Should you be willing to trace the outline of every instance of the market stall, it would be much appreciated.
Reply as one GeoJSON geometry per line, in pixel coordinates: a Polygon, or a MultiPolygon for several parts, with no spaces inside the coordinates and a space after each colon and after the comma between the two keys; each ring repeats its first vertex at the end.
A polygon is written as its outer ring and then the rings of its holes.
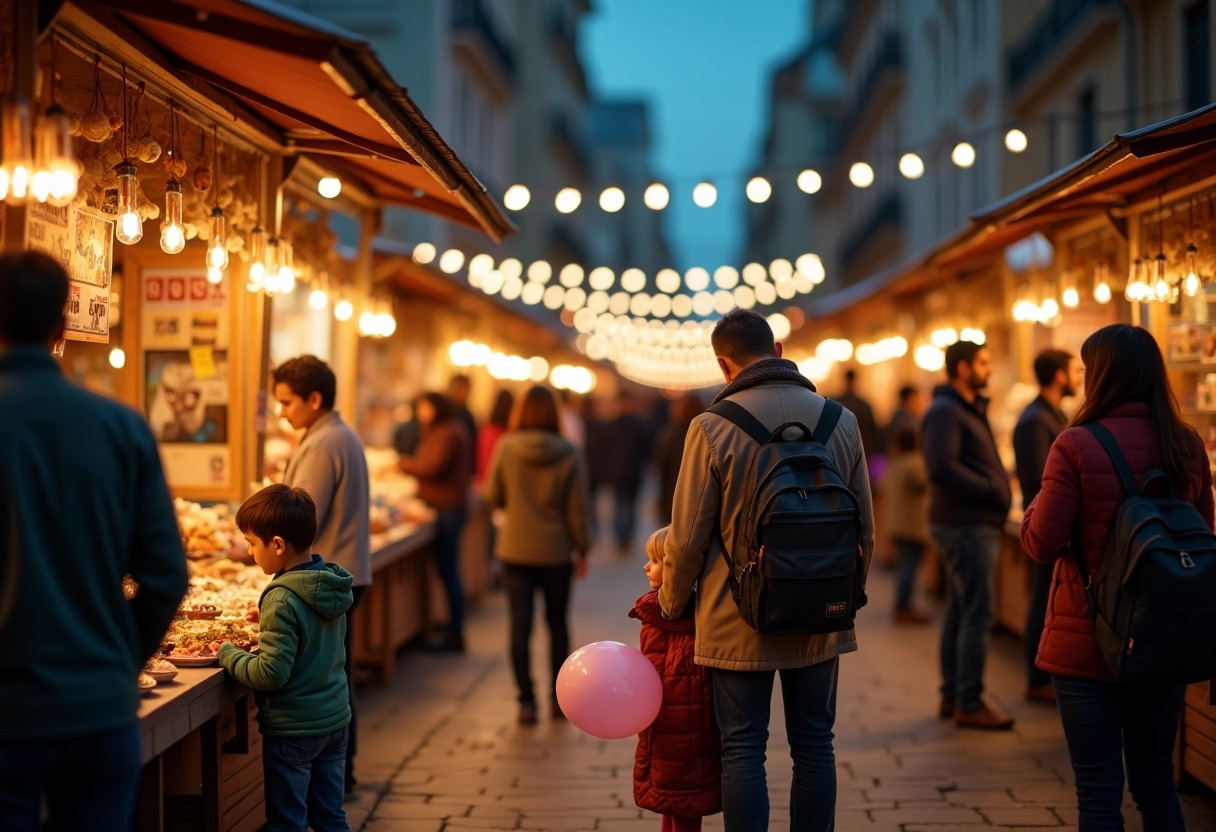
{"type": "MultiPolygon", "coordinates": [[[[270,334],[274,308],[334,274],[334,294],[364,313],[372,308],[371,246],[382,204],[401,204],[471,226],[497,240],[512,230],[497,208],[360,38],[321,22],[257,0],[38,3],[31,0],[0,0],[0,92],[3,96],[0,240],[6,250],[37,248],[60,260],[69,274],[68,335],[61,352],[65,374],[144,413],[158,440],[190,560],[191,589],[162,645],[171,665],[152,662],[138,683],[146,695],[139,714],[145,771],[137,821],[140,828],[256,829],[264,823],[259,743],[250,695],[215,666],[214,642],[256,643],[256,622],[249,618],[266,576],[234,559],[242,548],[230,524],[233,508],[263,482],[269,403],[270,334]],[[360,232],[353,260],[336,257],[336,237],[324,229],[325,202],[355,218],[360,232]]],[[[420,632],[428,600],[421,574],[433,531],[424,515],[380,502],[375,508],[373,599],[356,622],[357,657],[385,675],[399,646],[420,632]]],[[[333,321],[325,333],[340,381],[339,402],[353,413],[361,334],[357,315],[333,321]]]]}

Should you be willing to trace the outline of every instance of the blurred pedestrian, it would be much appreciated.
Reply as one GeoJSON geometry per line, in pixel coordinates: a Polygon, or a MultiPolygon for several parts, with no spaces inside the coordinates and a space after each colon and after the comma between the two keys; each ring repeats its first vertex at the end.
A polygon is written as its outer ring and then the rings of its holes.
{"type": "Polygon", "coordinates": [[[928,476],[923,455],[920,453],[918,435],[912,428],[905,426],[898,430],[889,446],[890,460],[883,483],[886,514],[886,529],[894,543],[896,554],[896,594],[894,620],[900,625],[928,623],[929,617],[915,609],[912,603],[916,576],[928,542],[928,476]]]}
{"type": "Polygon", "coordinates": [[[867,462],[873,457],[882,454],[877,426],[870,403],[856,391],[856,371],[852,367],[845,371],[845,392],[835,399],[856,417],[867,462]]]}
{"type": "Polygon", "coordinates": [[[427,646],[442,652],[463,652],[465,599],[459,571],[460,538],[466,520],[474,454],[472,442],[458,413],[450,401],[441,394],[427,391],[417,401],[416,414],[422,429],[421,441],[415,456],[400,456],[398,464],[402,471],[418,479],[418,497],[436,510],[436,534],[434,549],[437,569],[445,590],[449,614],[448,630],[440,640],[427,646]]]}
{"type": "MultiPolygon", "coordinates": [[[[468,402],[471,392],[471,380],[466,374],[455,374],[449,379],[448,396],[454,414],[464,427],[472,448],[476,449],[479,429],[475,418],[468,407],[468,402]]],[[[470,464],[475,465],[475,458],[470,457],[470,464]]]]}
{"type": "Polygon", "coordinates": [[[510,416],[514,401],[514,396],[508,389],[502,389],[497,393],[489,420],[478,433],[477,446],[477,463],[474,485],[479,489],[483,486],[493,455],[498,443],[508,430],[510,416]]]}
{"type": "Polygon", "coordinates": [[[691,606],[685,615],[675,621],[663,618],[657,595],[664,580],[664,550],[668,529],[666,525],[651,535],[646,545],[647,562],[644,567],[651,590],[639,598],[628,615],[641,621],[640,649],[654,665],[663,683],[662,707],[652,724],[640,733],[635,757],[633,791],[636,806],[662,815],[661,832],[700,832],[703,817],[722,811],[721,768],[721,739],[714,712],[712,682],[708,669],[695,662],[695,626],[691,606]]]}
{"type": "MultiPolygon", "coordinates": [[[[1034,372],[1040,387],[1040,395],[1026,407],[1016,425],[1013,436],[1016,470],[1022,493],[1023,511],[1030,506],[1041,487],[1041,480],[1049,451],[1058,434],[1067,427],[1068,419],[1060,408],[1063,398],[1075,396],[1083,378],[1083,368],[1079,360],[1066,351],[1050,349],[1040,353],[1034,360],[1034,372]]],[[[1024,643],[1028,684],[1026,696],[1027,700],[1055,704],[1050,674],[1037,668],[1035,664],[1047,609],[1053,566],[1030,561],[1032,588],[1024,635],[1024,643]]]]}
{"type": "Polygon", "coordinates": [[[416,452],[421,434],[421,428],[417,420],[416,411],[417,400],[415,400],[408,405],[403,407],[407,408],[409,412],[409,418],[397,425],[393,435],[393,446],[399,455],[412,455],[416,452]]]}
{"type": "Polygon", "coordinates": [[[921,423],[923,412],[923,400],[920,390],[914,386],[906,385],[901,387],[898,394],[899,404],[882,432],[882,445],[885,453],[891,457],[897,452],[891,447],[895,439],[904,430],[911,430],[916,437],[918,448],[920,443],[921,423]]]}
{"type": "Polygon", "coordinates": [[[0,644],[0,828],[39,830],[45,803],[49,829],[129,830],[141,776],[137,676],[145,661],[156,652],[187,588],[186,560],[155,437],[144,418],[131,408],[90,393],[66,380],[51,352],[63,335],[70,282],[61,265],[42,253],[0,255],[0,644]],[[129,574],[139,588],[129,600],[124,597],[124,576],[129,574]]]}
{"type": "Polygon", "coordinates": [[[655,443],[654,460],[659,476],[659,494],[657,500],[657,513],[661,524],[665,526],[671,523],[672,504],[683,453],[685,438],[690,425],[695,417],[704,411],[704,403],[698,394],[690,391],[674,402],[670,408],[671,419],[660,429],[655,443]]]}
{"type": "MultiPolygon", "coordinates": [[[[496,555],[501,559],[510,615],[510,645],[513,670],[518,689],[520,724],[534,724],[537,720],[537,699],[531,672],[530,647],[536,591],[542,592],[550,643],[551,691],[569,651],[568,607],[573,579],[585,576],[589,547],[589,509],[584,461],[573,444],[560,435],[557,403],[551,390],[540,385],[529,388],[514,406],[509,431],[500,442],[488,472],[485,493],[488,504],[505,512],[496,543],[496,555]]],[[[551,714],[555,719],[563,716],[554,693],[551,699],[551,714]]]]}
{"type": "Polygon", "coordinates": [[[983,701],[983,676],[994,609],[993,583],[1004,528],[1011,504],[1010,487],[987,417],[988,399],[982,395],[992,374],[988,348],[969,341],[958,341],[946,349],[945,359],[948,383],[938,386],[923,422],[923,447],[930,480],[930,534],[947,578],[947,604],[943,619],[940,654],[942,680],[939,713],[942,718],[953,718],[956,726],[981,729],[1010,729],[1015,720],[994,710],[983,701]]]}
{"type": "Polygon", "coordinates": [[[604,429],[604,441],[607,452],[604,461],[604,475],[613,492],[613,536],[618,554],[627,556],[636,533],[637,501],[644,469],[650,457],[651,439],[647,423],[638,413],[638,399],[627,390],[620,390],[616,396],[617,413],[604,429]]]}
{"type": "Polygon", "coordinates": [[[317,514],[317,534],[312,548],[353,575],[352,604],[346,611],[345,632],[345,664],[351,720],[346,751],[346,792],[355,788],[354,759],[357,752],[357,716],[355,707],[352,638],[354,613],[372,579],[370,553],[370,483],[364,447],[358,437],[335,409],[336,377],[327,364],[315,356],[307,355],[288,360],[273,370],[274,393],[283,417],[296,429],[305,429],[304,436],[286,465],[284,484],[305,489],[314,500],[317,514]]]}
{"type": "Polygon", "coordinates": [[[584,399],[566,388],[559,391],[559,419],[562,435],[570,441],[581,452],[585,445],[586,437],[586,427],[583,416],[584,399]]]}
{"type": "Polygon", "coordinates": [[[1153,468],[1165,472],[1179,496],[1197,509],[1210,527],[1214,524],[1212,477],[1207,456],[1198,433],[1182,420],[1159,347],[1148,330],[1117,323],[1098,330],[1081,345],[1086,397],[1070,426],[1058,435],[1048,455],[1040,492],[1027,508],[1021,527],[1021,542],[1028,555],[1040,563],[1054,564],[1054,578],[1036,666],[1050,673],[1075,776],[1080,831],[1123,829],[1124,777],[1146,830],[1183,830],[1185,826],[1174,778],[1174,748],[1186,693],[1186,685],[1119,684],[1097,648],[1085,587],[1101,566],[1117,509],[1126,496],[1113,462],[1087,424],[1098,424],[1112,435],[1137,483],[1153,468]],[[1083,559],[1088,576],[1082,576],[1077,560],[1083,559]]]}

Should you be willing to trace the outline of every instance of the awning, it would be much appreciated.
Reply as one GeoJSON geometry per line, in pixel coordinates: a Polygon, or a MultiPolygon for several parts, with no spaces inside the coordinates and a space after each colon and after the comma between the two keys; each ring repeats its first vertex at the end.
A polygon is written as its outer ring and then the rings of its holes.
{"type": "Polygon", "coordinates": [[[477,228],[498,241],[515,229],[485,190],[381,64],[366,41],[338,27],[267,0],[77,0],[72,4],[104,26],[121,35],[133,49],[158,51],[156,58],[180,75],[195,78],[235,98],[243,108],[279,133],[275,138],[289,153],[326,158],[317,160],[385,202],[420,210],[477,228]]]}

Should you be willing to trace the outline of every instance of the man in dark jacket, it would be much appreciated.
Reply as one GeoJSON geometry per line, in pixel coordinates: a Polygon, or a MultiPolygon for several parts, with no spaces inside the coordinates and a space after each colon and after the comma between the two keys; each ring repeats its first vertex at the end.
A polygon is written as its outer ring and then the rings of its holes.
{"type": "Polygon", "coordinates": [[[65,379],[50,351],[63,334],[69,279],[57,262],[41,253],[0,256],[0,645],[0,827],[37,830],[44,797],[56,829],[129,829],[141,771],[137,676],[144,662],[156,651],[187,588],[185,555],[153,433],[140,413],[79,388],[65,379]],[[126,574],[139,586],[129,601],[123,595],[126,574]]]}
{"type": "Polygon", "coordinates": [[[947,348],[945,360],[949,382],[937,388],[923,424],[924,451],[930,480],[930,535],[942,561],[947,579],[947,606],[943,621],[940,659],[942,675],[940,714],[962,728],[1007,729],[1013,726],[1013,718],[995,712],[981,700],[989,629],[994,615],[993,580],[1003,532],[1011,502],[1010,487],[987,418],[988,400],[979,393],[986,388],[991,373],[988,349],[972,342],[960,341],[947,348]]]}
{"type": "Polygon", "coordinates": [[[865,454],[868,459],[883,452],[880,442],[879,432],[872,408],[868,401],[856,392],[856,371],[850,367],[845,374],[846,391],[835,399],[856,417],[865,454]]]}
{"type": "MultiPolygon", "coordinates": [[[[1039,491],[1048,453],[1057,435],[1067,427],[1068,419],[1060,409],[1062,398],[1075,395],[1082,379],[1083,368],[1079,360],[1066,351],[1050,349],[1039,354],[1034,360],[1034,372],[1040,387],[1040,394],[1021,414],[1013,434],[1016,470],[1022,492],[1023,510],[1029,506],[1039,491]]],[[[1054,564],[1042,564],[1031,560],[1032,591],[1024,637],[1028,676],[1027,700],[1049,703],[1055,702],[1050,674],[1037,668],[1035,664],[1046,613],[1054,564]]]]}
{"type": "Polygon", "coordinates": [[[617,414],[603,429],[605,446],[612,450],[605,459],[604,480],[612,487],[614,496],[613,525],[614,540],[618,554],[624,556],[630,554],[636,530],[637,500],[645,467],[651,455],[651,434],[648,425],[638,414],[639,402],[628,390],[620,390],[616,396],[617,414]]]}

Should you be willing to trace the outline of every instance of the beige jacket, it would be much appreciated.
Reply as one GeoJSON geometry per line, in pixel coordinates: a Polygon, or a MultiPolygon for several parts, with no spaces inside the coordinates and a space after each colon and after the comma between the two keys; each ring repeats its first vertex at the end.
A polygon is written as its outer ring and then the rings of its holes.
{"type": "Polygon", "coordinates": [[[927,515],[929,481],[924,457],[918,449],[895,456],[891,461],[883,478],[881,487],[886,508],[884,532],[893,540],[929,543],[927,515]]]}
{"type": "MultiPolygon", "coordinates": [[[[733,601],[727,579],[728,569],[714,531],[715,519],[720,519],[722,536],[729,543],[738,532],[739,511],[743,504],[748,463],[756,444],[743,431],[719,415],[704,413],[693,421],[686,436],[683,460],[675,491],[672,522],[665,546],[664,581],[658,593],[664,617],[678,618],[696,587],[696,663],[730,670],[769,670],[805,667],[857,649],[855,631],[809,636],[774,636],[757,634],[743,621],[733,601]]],[[[730,397],[771,429],[786,421],[800,421],[813,430],[824,408],[824,399],[804,386],[775,382],[749,387],[730,397]]],[[[861,506],[864,567],[867,573],[873,551],[874,529],[872,504],[867,469],[856,418],[846,409],[827,444],[840,472],[861,506]]]]}

